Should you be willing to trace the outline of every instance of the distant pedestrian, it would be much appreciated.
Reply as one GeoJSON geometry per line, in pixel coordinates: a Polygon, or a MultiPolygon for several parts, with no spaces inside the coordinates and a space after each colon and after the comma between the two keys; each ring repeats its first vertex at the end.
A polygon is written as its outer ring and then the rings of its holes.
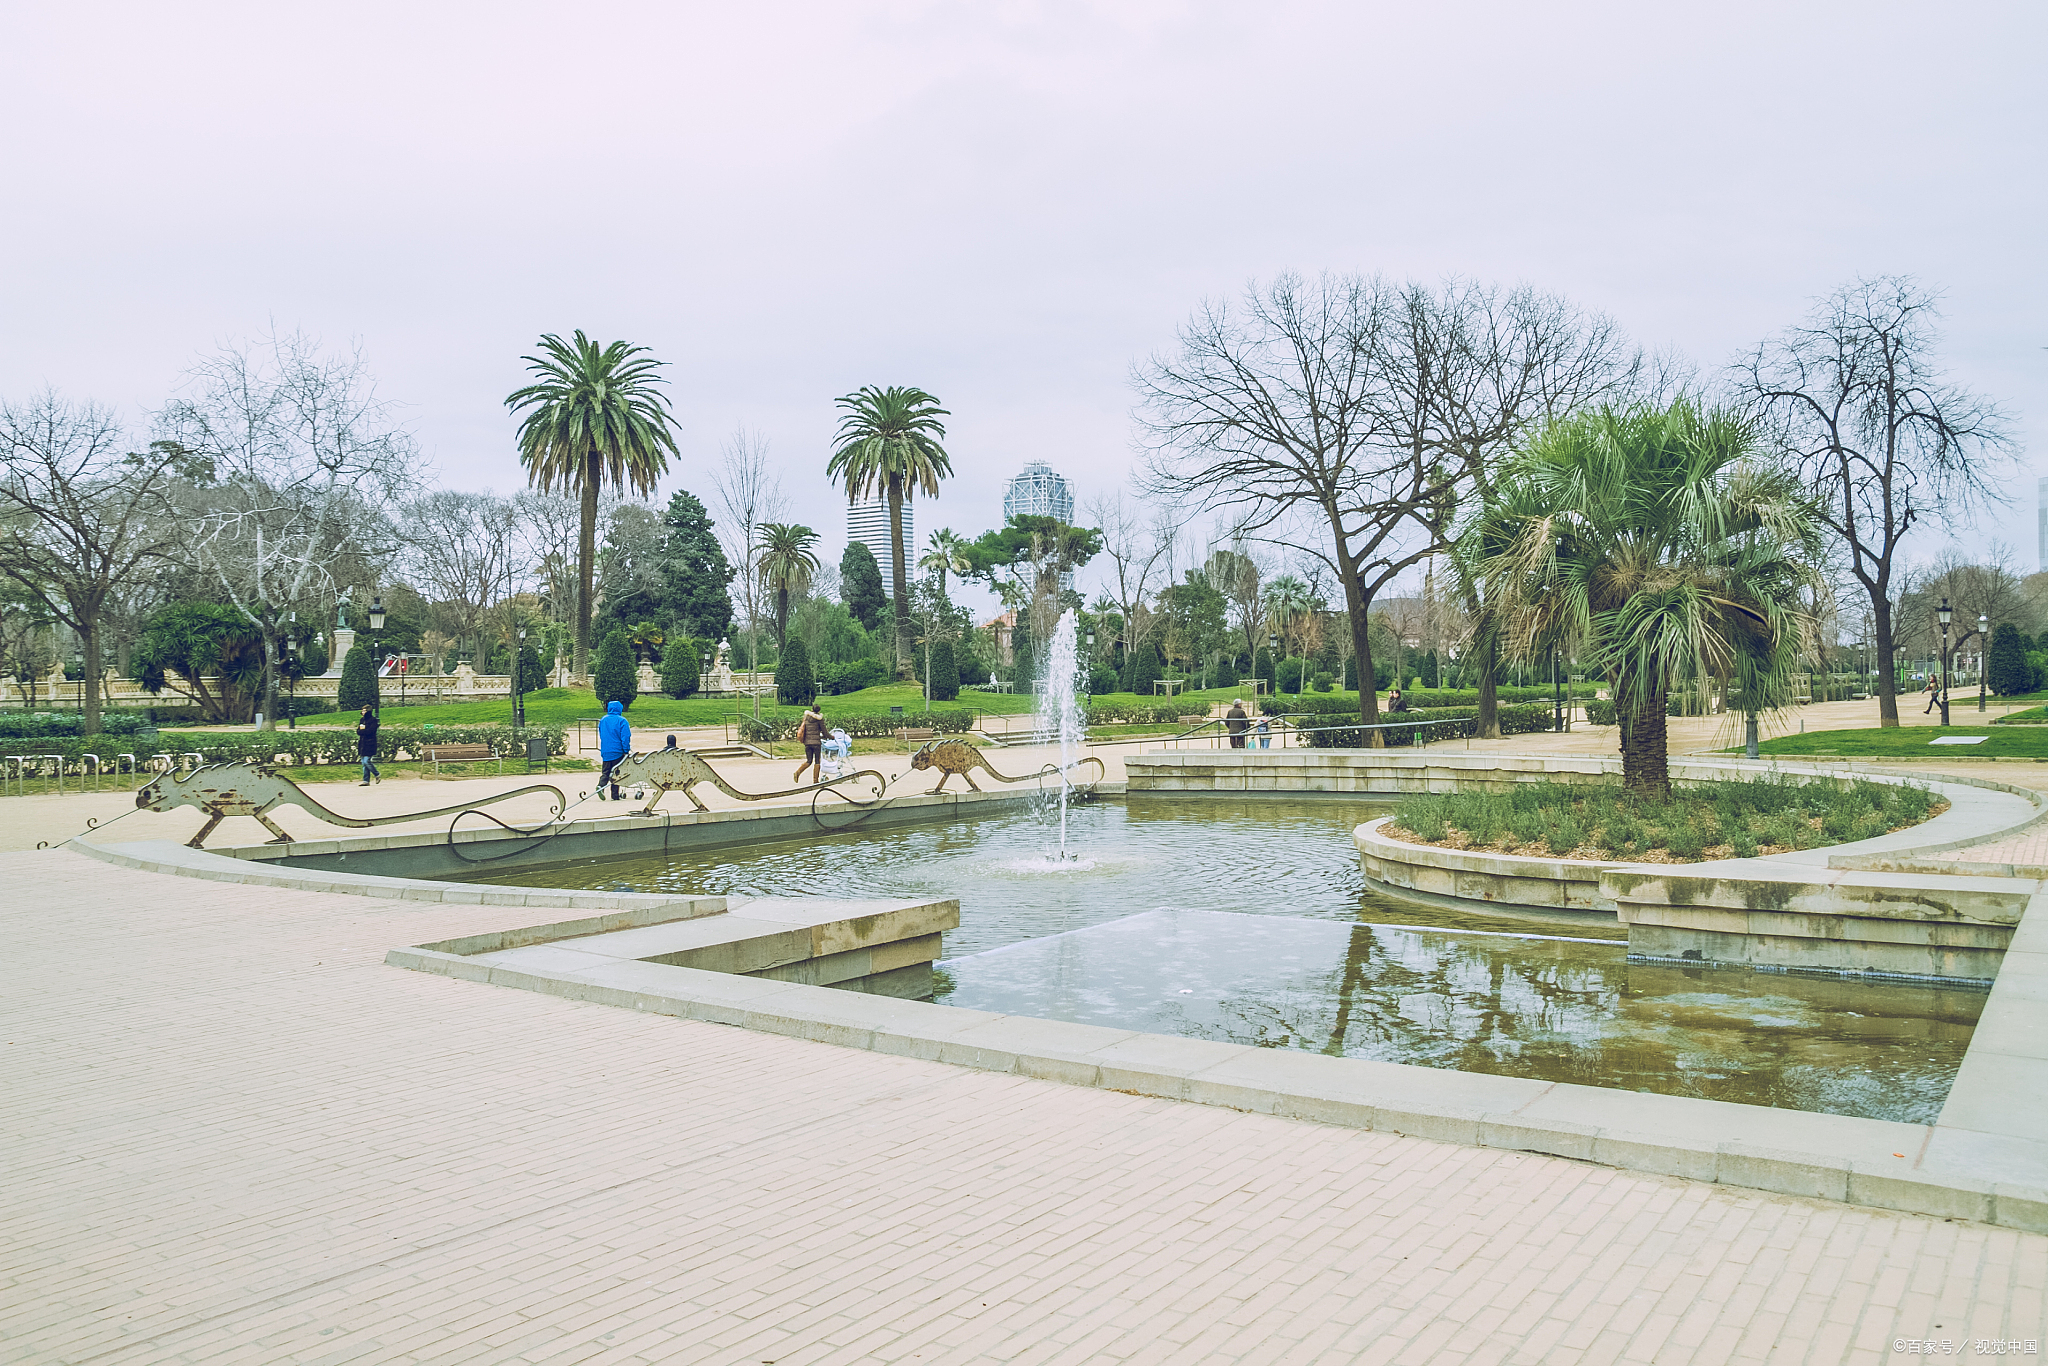
{"type": "Polygon", "coordinates": [[[1249,727],[1249,720],[1242,699],[1233,699],[1230,710],[1226,714],[1226,730],[1229,736],[1230,747],[1234,749],[1242,749],[1246,747],[1245,735],[1249,727]]]}
{"type": "Polygon", "coordinates": [[[1940,676],[1936,674],[1930,674],[1927,681],[1926,689],[1928,696],[1928,706],[1923,710],[1923,714],[1928,714],[1932,712],[1940,700],[1940,676]]]}
{"type": "Polygon", "coordinates": [[[373,781],[381,783],[381,775],[375,762],[378,750],[379,719],[373,708],[366,705],[362,710],[361,717],[356,728],[358,753],[362,771],[362,780],[358,785],[369,786],[373,781]]]}
{"type": "Polygon", "coordinates": [[[1397,687],[1389,692],[1387,710],[1391,713],[1405,712],[1409,709],[1407,701],[1401,690],[1397,687]]]}
{"type": "Polygon", "coordinates": [[[825,717],[818,702],[814,700],[804,714],[799,726],[799,739],[804,747],[804,761],[796,771],[793,781],[801,786],[806,768],[814,772],[813,782],[823,782],[822,761],[823,746],[826,736],[825,717]]]}
{"type": "Polygon", "coordinates": [[[620,701],[614,700],[607,703],[606,715],[598,722],[598,735],[602,766],[597,785],[597,796],[604,800],[607,783],[610,788],[610,800],[622,800],[622,794],[614,776],[617,768],[631,753],[631,731],[620,701]]]}
{"type": "Polygon", "coordinates": [[[1261,715],[1256,724],[1256,747],[1262,749],[1270,748],[1270,726],[1267,718],[1261,715]]]}

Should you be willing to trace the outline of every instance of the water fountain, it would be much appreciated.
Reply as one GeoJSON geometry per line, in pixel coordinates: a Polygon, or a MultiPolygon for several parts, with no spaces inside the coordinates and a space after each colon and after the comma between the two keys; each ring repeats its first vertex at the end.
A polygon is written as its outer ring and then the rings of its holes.
{"type": "Polygon", "coordinates": [[[1072,864],[1078,861],[1067,849],[1069,796],[1072,788],[1071,769],[1081,756],[1086,739],[1085,721],[1078,699],[1080,671],[1076,614],[1071,609],[1060,617],[1052,636],[1035,726],[1040,735],[1057,734],[1059,749],[1059,849],[1052,859],[1061,864],[1072,864]]]}

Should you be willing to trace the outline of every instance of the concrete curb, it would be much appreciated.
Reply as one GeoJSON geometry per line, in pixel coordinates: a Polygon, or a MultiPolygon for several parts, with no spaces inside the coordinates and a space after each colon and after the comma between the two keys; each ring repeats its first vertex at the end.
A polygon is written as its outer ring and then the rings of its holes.
{"type": "Polygon", "coordinates": [[[393,948],[384,960],[391,966],[607,1005],[1032,1078],[1464,1144],[1543,1153],[1638,1171],[1946,1218],[1963,1218],[2034,1232],[2048,1232],[2048,1181],[1998,1182],[1959,1168],[1927,1168],[1922,1158],[1935,1127],[1453,1071],[1158,1035],[979,1011],[641,962],[579,972],[508,969],[432,948],[393,948]]]}

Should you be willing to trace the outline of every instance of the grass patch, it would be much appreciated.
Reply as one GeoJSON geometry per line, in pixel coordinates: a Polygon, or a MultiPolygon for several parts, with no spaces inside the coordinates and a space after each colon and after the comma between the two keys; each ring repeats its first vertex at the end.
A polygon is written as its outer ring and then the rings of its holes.
{"type": "Polygon", "coordinates": [[[1675,862],[1776,853],[1866,839],[1920,823],[1948,806],[1924,788],[1858,780],[1845,785],[1766,779],[1711,782],[1675,788],[1669,801],[1646,800],[1617,787],[1556,783],[1520,783],[1501,793],[1416,794],[1401,801],[1386,829],[1397,838],[1461,849],[1582,859],[1675,862]]]}
{"type": "MultiPolygon", "coordinates": [[[[1761,755],[1887,758],[1906,757],[1951,759],[1981,757],[2048,759],[2048,730],[2020,726],[2002,729],[1986,725],[1941,727],[1909,726],[1808,732],[1803,735],[1781,736],[1761,743],[1761,755]],[[1982,742],[1969,745],[1932,745],[1931,741],[1940,736],[1986,736],[1982,742]]],[[[1740,753],[1740,746],[1722,752],[1740,753]]]]}

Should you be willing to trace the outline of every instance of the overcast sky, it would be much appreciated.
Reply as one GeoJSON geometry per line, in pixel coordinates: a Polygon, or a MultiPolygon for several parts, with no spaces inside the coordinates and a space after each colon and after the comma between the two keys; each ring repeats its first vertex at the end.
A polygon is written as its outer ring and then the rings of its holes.
{"type": "Polygon", "coordinates": [[[0,395],[18,399],[43,385],[118,405],[141,423],[200,349],[277,326],[361,346],[448,486],[509,491],[522,483],[503,400],[543,331],[631,339],[669,362],[684,455],[665,484],[707,495],[718,444],[740,423],[769,440],[797,517],[844,545],[844,502],[823,479],[837,396],[865,383],[920,385],[950,407],[954,478],[918,522],[973,533],[999,523],[1001,484],[1029,458],[1046,458],[1086,497],[1116,488],[1132,465],[1128,371],[1201,301],[1290,268],[1531,283],[1612,315],[1636,338],[1716,367],[1856,273],[1909,272],[1944,290],[1952,372],[2011,408],[2026,448],[2012,507],[1965,538],[2011,542],[2022,571],[2036,569],[2033,478],[2048,427],[2048,318],[2043,275],[2045,7],[2040,4],[1232,4],[380,5],[6,5],[0,103],[5,271],[0,274],[0,395]]]}

